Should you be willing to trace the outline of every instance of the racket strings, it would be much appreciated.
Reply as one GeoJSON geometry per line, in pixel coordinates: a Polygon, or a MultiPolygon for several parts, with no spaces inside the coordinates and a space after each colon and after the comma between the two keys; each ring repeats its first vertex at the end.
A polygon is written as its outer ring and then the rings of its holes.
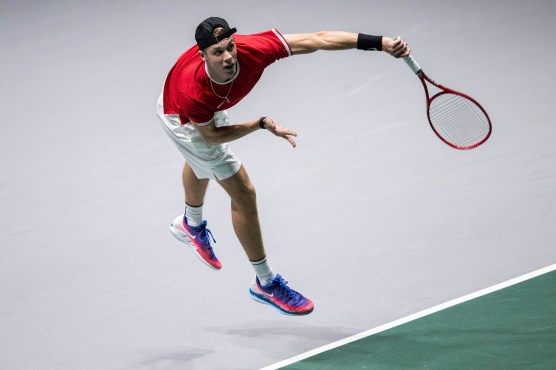
{"type": "Polygon", "coordinates": [[[490,123],[488,118],[481,108],[473,101],[465,97],[450,93],[443,93],[434,97],[429,106],[429,119],[431,124],[439,136],[448,142],[458,147],[463,148],[471,147],[482,142],[490,134],[490,123]]]}

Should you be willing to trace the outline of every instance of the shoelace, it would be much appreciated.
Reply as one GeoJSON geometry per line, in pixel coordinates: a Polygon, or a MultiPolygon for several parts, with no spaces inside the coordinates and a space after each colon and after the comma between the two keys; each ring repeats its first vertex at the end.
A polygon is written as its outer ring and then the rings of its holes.
{"type": "Polygon", "coordinates": [[[207,227],[207,222],[206,220],[198,227],[195,228],[200,230],[199,231],[199,238],[206,244],[207,248],[211,249],[212,251],[212,247],[210,244],[210,240],[211,238],[214,243],[216,243],[216,239],[215,241],[214,236],[207,227]]]}
{"type": "Polygon", "coordinates": [[[294,303],[298,303],[301,299],[302,296],[299,293],[287,286],[288,282],[283,279],[281,275],[277,274],[274,280],[273,279],[273,284],[277,285],[279,286],[275,289],[279,289],[282,293],[287,302],[294,301],[294,303]]]}
{"type": "Polygon", "coordinates": [[[204,246],[212,253],[212,249],[210,240],[211,238],[215,244],[217,242],[216,241],[213,235],[210,230],[206,228],[207,224],[207,222],[205,219],[202,224],[198,227],[191,227],[195,230],[198,231],[198,235],[201,242],[202,240],[204,246]]]}

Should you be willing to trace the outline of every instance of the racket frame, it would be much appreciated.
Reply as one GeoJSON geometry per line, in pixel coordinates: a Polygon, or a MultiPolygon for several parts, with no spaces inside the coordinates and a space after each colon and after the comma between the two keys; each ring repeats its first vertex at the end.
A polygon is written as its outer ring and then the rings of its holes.
{"type": "Polygon", "coordinates": [[[437,83],[425,74],[419,65],[411,55],[403,58],[409,67],[419,78],[424,88],[426,96],[427,112],[427,117],[430,125],[433,131],[437,136],[438,138],[451,147],[461,150],[467,150],[475,148],[487,141],[492,132],[492,126],[490,118],[484,108],[473,98],[467,95],[449,88],[437,83]],[[469,100],[475,104],[483,113],[487,119],[489,130],[485,137],[478,142],[470,145],[463,146],[457,145],[448,141],[440,135],[440,134],[435,128],[431,121],[430,112],[430,105],[433,100],[444,94],[452,94],[460,96],[469,100]],[[441,90],[441,91],[435,94],[431,97],[428,89],[427,82],[441,90]]]}

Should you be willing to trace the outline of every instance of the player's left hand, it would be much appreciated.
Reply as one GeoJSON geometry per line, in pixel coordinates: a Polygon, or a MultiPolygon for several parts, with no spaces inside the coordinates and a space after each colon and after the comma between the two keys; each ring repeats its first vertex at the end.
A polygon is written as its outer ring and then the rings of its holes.
{"type": "Polygon", "coordinates": [[[390,37],[383,36],[382,41],[382,51],[386,52],[396,58],[404,57],[409,55],[411,50],[407,43],[399,36],[394,39],[388,38],[390,37]]]}
{"type": "Polygon", "coordinates": [[[279,125],[270,117],[266,117],[264,121],[265,127],[268,131],[272,132],[275,136],[281,137],[287,140],[295,149],[296,143],[292,137],[297,137],[297,133],[294,131],[283,127],[279,125]]]}

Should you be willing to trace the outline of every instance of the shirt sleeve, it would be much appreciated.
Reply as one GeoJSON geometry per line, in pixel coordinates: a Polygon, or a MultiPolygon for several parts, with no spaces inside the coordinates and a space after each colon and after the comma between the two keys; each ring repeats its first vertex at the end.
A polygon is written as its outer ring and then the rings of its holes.
{"type": "Polygon", "coordinates": [[[277,30],[273,29],[261,33],[244,36],[238,41],[242,43],[243,49],[256,59],[265,67],[280,59],[288,57],[292,55],[291,50],[284,38],[277,30]]]}
{"type": "Polygon", "coordinates": [[[273,29],[271,30],[270,30],[279,41],[277,44],[275,41],[276,47],[275,45],[276,50],[279,55],[279,59],[291,56],[292,54],[289,44],[288,44],[283,36],[278,30],[274,29],[273,29]]]}

